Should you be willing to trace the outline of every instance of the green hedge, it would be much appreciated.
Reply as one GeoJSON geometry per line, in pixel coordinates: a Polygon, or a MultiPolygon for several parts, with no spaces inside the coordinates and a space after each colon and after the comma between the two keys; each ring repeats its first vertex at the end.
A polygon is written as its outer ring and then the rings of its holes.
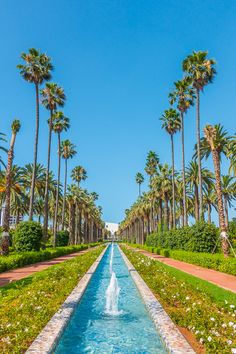
{"type": "Polygon", "coordinates": [[[85,245],[84,244],[71,246],[52,248],[46,249],[46,250],[26,252],[20,253],[15,253],[8,256],[0,256],[0,273],[5,271],[22,267],[27,265],[36,263],[42,261],[49,260],[61,256],[75,252],[81,251],[94,246],[98,244],[94,243],[93,244],[85,245]]]}
{"type": "Polygon", "coordinates": [[[14,233],[13,241],[14,247],[18,252],[36,251],[40,250],[43,233],[42,227],[40,223],[33,221],[24,221],[20,223],[19,224],[14,233]]]}
{"type": "MultiPolygon", "coordinates": [[[[203,222],[199,222],[192,226],[187,226],[179,229],[161,232],[152,234],[148,236],[146,242],[147,246],[151,246],[169,249],[176,249],[195,252],[212,252],[216,244],[219,239],[219,230],[214,224],[210,224],[203,222]]],[[[219,250],[217,246],[216,251],[219,250]]]]}

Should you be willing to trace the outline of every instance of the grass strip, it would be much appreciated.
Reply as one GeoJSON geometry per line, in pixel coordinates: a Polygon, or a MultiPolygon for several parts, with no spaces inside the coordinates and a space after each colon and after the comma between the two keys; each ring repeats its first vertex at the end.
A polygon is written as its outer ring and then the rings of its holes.
{"type": "Polygon", "coordinates": [[[172,319],[176,324],[189,330],[194,336],[205,348],[207,353],[232,353],[236,352],[236,294],[218,287],[205,281],[164,264],[151,259],[148,257],[122,246],[123,251],[163,306],[172,319]]]}
{"type": "Polygon", "coordinates": [[[13,283],[1,288],[0,293],[0,353],[24,353],[25,351],[65,300],[82,277],[97,258],[104,248],[102,245],[101,247],[94,249],[75,258],[53,266],[24,279],[13,283]]]}

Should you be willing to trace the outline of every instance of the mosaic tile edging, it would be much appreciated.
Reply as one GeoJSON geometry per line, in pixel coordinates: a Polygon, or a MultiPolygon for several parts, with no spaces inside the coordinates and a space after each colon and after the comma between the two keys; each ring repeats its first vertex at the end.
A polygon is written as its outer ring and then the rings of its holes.
{"type": "Polygon", "coordinates": [[[53,316],[51,319],[39,334],[25,353],[26,354],[48,354],[52,353],[55,348],[57,343],[61,336],[75,309],[87,287],[102,258],[108,246],[106,247],[99,256],[89,269],[84,275],[81,279],[78,284],[67,298],[60,308],[53,316]]]}
{"type": "Polygon", "coordinates": [[[119,247],[122,256],[125,262],[131,276],[135,284],[139,291],[149,313],[154,323],[157,330],[161,337],[168,352],[174,354],[194,354],[195,352],[180,332],[174,323],[168,315],[147,285],[123,252],[119,247]]]}

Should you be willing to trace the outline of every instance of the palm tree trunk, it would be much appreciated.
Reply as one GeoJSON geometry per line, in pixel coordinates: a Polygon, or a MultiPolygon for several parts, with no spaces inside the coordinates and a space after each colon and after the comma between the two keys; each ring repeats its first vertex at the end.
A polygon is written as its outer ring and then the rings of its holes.
{"type": "Polygon", "coordinates": [[[139,197],[141,194],[141,184],[139,182],[139,197]]]}
{"type": "Polygon", "coordinates": [[[69,244],[72,245],[74,244],[75,234],[75,204],[70,202],[69,207],[69,231],[69,244]]]}
{"type": "Polygon", "coordinates": [[[168,197],[166,191],[164,194],[164,225],[165,231],[169,229],[169,224],[168,209],[168,197]]]}
{"type": "Polygon", "coordinates": [[[159,222],[158,231],[161,232],[162,230],[162,201],[160,198],[159,203],[159,212],[158,210],[159,214],[159,222]]]}
{"type": "Polygon", "coordinates": [[[197,142],[197,150],[198,168],[199,188],[199,203],[200,215],[200,219],[202,219],[204,218],[203,211],[203,197],[202,182],[201,163],[200,143],[200,93],[199,89],[196,89],[196,122],[197,142]]]}
{"type": "Polygon", "coordinates": [[[60,173],[61,155],[60,148],[61,144],[60,139],[60,133],[58,133],[58,173],[57,184],[56,199],[55,210],[54,221],[54,225],[53,244],[55,248],[56,246],[56,236],[57,230],[58,212],[59,197],[60,179],[60,173]]]}
{"type": "Polygon", "coordinates": [[[188,225],[187,224],[187,214],[186,197],[186,187],[185,170],[185,151],[184,134],[184,121],[183,112],[181,112],[181,131],[182,149],[182,169],[183,195],[183,203],[184,221],[184,226],[188,225]]]}
{"type": "Polygon", "coordinates": [[[38,84],[35,84],[36,94],[36,126],[35,135],[34,154],[34,160],[32,177],[30,195],[29,214],[29,220],[32,220],[33,218],[34,197],[35,188],[36,172],[37,161],[38,145],[39,125],[39,89],[38,84]]]}
{"type": "Polygon", "coordinates": [[[227,232],[227,230],[225,220],[224,210],[223,201],[222,190],[221,179],[220,158],[218,151],[214,149],[213,148],[212,152],[215,174],[216,189],[218,204],[218,209],[219,223],[221,234],[221,245],[224,256],[228,256],[229,254],[229,247],[227,237],[228,237],[227,232]]]}
{"type": "Polygon", "coordinates": [[[211,207],[210,203],[207,204],[208,212],[208,223],[211,224],[211,207]]]}
{"type": "Polygon", "coordinates": [[[6,172],[6,191],[5,204],[5,208],[3,220],[3,230],[1,246],[2,250],[2,255],[8,255],[9,251],[9,241],[10,243],[9,234],[10,210],[10,206],[11,186],[11,174],[12,166],[14,155],[14,147],[16,135],[15,133],[12,133],[11,143],[10,144],[10,148],[8,152],[8,160],[6,172]]]}
{"type": "Polygon", "coordinates": [[[65,158],[65,170],[64,185],[63,203],[62,214],[62,230],[64,230],[64,226],[65,212],[66,197],[67,185],[67,158],[65,158]]]}
{"type": "Polygon", "coordinates": [[[46,175],[45,188],[45,192],[44,211],[44,222],[43,231],[44,241],[45,243],[47,239],[48,229],[48,212],[49,214],[48,205],[48,197],[49,181],[50,165],[51,147],[52,128],[52,116],[53,112],[51,109],[50,114],[49,128],[48,141],[48,147],[47,166],[46,175]]]}
{"type": "Polygon", "coordinates": [[[175,197],[175,175],[174,177],[175,169],[174,151],[174,147],[173,134],[171,134],[171,143],[172,161],[172,217],[173,229],[175,229],[176,225],[176,214],[175,197]]]}
{"type": "Polygon", "coordinates": [[[194,185],[195,201],[195,216],[196,222],[199,221],[199,198],[198,187],[196,183],[194,185]]]}
{"type": "Polygon", "coordinates": [[[225,215],[225,219],[226,229],[228,229],[229,222],[228,211],[228,203],[227,198],[228,197],[224,196],[224,203],[225,215]]]}

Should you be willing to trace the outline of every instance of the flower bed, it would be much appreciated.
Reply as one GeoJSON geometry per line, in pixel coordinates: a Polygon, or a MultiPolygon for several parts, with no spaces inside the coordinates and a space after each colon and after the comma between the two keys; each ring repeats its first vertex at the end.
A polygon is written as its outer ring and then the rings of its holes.
{"type": "Polygon", "coordinates": [[[143,245],[133,244],[128,245],[137,248],[144,249],[150,252],[163,255],[174,259],[186,262],[186,263],[195,264],[203,267],[212,269],[236,276],[236,258],[234,257],[225,258],[222,254],[217,254],[205,253],[185,251],[179,250],[161,249],[157,247],[152,247],[143,245]]]}
{"type": "Polygon", "coordinates": [[[79,245],[69,246],[53,248],[49,248],[45,250],[37,251],[26,252],[10,254],[9,256],[0,256],[0,273],[9,270],[14,269],[42,261],[48,260],[71,253],[78,252],[97,245],[96,243],[86,245],[84,244],[79,245]]]}
{"type": "Polygon", "coordinates": [[[126,255],[162,304],[172,319],[176,324],[189,330],[201,344],[205,346],[207,353],[236,353],[236,294],[227,291],[207,282],[187,274],[156,261],[152,260],[145,256],[124,247],[122,248],[126,255]]]}
{"type": "Polygon", "coordinates": [[[78,282],[93,263],[104,248],[102,246],[71,260],[53,266],[32,276],[16,282],[0,289],[0,353],[23,353],[46,324],[71,292],[78,282]]]}

